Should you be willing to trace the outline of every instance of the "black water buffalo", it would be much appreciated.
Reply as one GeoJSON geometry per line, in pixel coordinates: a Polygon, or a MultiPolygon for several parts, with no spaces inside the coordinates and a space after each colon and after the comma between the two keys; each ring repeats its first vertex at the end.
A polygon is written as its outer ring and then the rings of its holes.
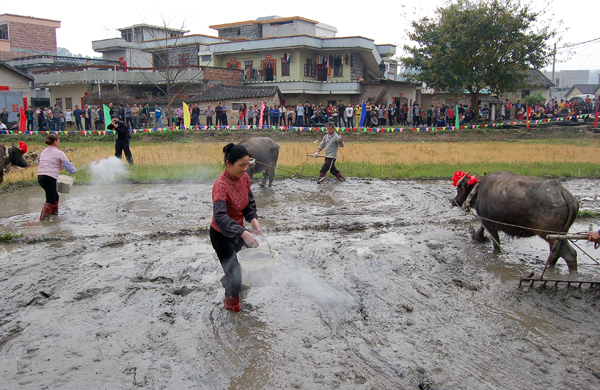
{"type": "Polygon", "coordinates": [[[477,183],[468,184],[467,175],[457,182],[457,194],[453,201],[460,207],[467,200],[481,218],[482,225],[474,236],[482,242],[485,227],[494,239],[494,250],[500,251],[498,231],[502,231],[511,236],[522,237],[529,237],[537,235],[549,243],[550,247],[550,253],[547,264],[553,268],[560,257],[564,258],[568,266],[570,272],[577,271],[577,253],[570,245],[567,240],[548,239],[545,235],[553,233],[567,233],[570,227],[578,215],[579,203],[577,199],[557,181],[519,175],[504,171],[491,173],[485,176],[477,183]]]}
{"type": "Polygon", "coordinates": [[[4,182],[3,181],[4,173],[4,169],[11,163],[14,165],[22,167],[28,167],[29,165],[23,157],[24,153],[22,149],[14,145],[9,146],[0,145],[0,154],[3,156],[0,160],[0,183],[4,182]]]}
{"type": "Polygon", "coordinates": [[[252,178],[253,174],[263,172],[261,187],[265,187],[267,176],[269,180],[269,187],[271,187],[275,176],[275,169],[278,159],[279,151],[279,147],[274,141],[267,137],[256,137],[240,142],[240,145],[245,146],[249,153],[251,158],[255,159],[255,163],[250,166],[247,171],[248,175],[252,178]]]}

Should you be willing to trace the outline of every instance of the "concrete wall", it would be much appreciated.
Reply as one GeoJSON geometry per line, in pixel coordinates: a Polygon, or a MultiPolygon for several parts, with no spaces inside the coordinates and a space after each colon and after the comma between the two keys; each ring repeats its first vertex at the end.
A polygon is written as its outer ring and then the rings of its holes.
{"type": "Polygon", "coordinates": [[[357,52],[351,52],[351,57],[350,62],[351,70],[350,79],[354,81],[354,80],[358,80],[363,77],[364,77],[365,65],[364,59],[363,59],[361,54],[357,52]]]}
{"type": "Polygon", "coordinates": [[[0,91],[0,111],[1,113],[5,107],[9,115],[8,120],[9,123],[18,121],[19,111],[18,111],[23,104],[23,94],[20,92],[8,92],[0,91]],[[14,112],[13,105],[17,105],[17,112],[14,112]]]}
{"type": "Polygon", "coordinates": [[[315,24],[305,21],[298,19],[294,19],[294,20],[284,24],[280,24],[262,23],[262,38],[273,37],[277,37],[295,35],[300,35],[304,34],[312,36],[317,36],[316,31],[315,24]]]}
{"type": "Polygon", "coordinates": [[[23,93],[23,96],[28,98],[29,101],[30,97],[30,81],[25,77],[3,66],[0,66],[0,85],[4,86],[8,86],[10,92],[18,92],[23,93]]]}
{"type": "Polygon", "coordinates": [[[75,110],[75,105],[79,105],[80,109],[82,107],[81,100],[85,95],[87,91],[87,86],[84,84],[77,85],[59,86],[54,86],[50,87],[50,103],[53,108],[57,98],[61,98],[63,110],[66,109],[65,98],[72,98],[72,110],[75,110]]]}
{"type": "Polygon", "coordinates": [[[259,24],[252,23],[250,24],[237,26],[218,30],[218,36],[224,38],[230,38],[235,39],[240,38],[257,39],[262,38],[262,26],[259,24]]]}

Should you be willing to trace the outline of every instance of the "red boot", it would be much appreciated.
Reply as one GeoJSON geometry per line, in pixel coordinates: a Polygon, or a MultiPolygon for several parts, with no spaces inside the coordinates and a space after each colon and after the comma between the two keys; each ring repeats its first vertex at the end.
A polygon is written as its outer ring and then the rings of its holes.
{"type": "Polygon", "coordinates": [[[58,209],[59,211],[58,203],[60,202],[56,201],[53,205],[53,207],[51,215],[58,215],[58,209]]]}
{"type": "Polygon", "coordinates": [[[317,181],[318,185],[319,183],[320,185],[325,178],[325,174],[321,173],[320,172],[319,179],[317,181]]]}
{"type": "Polygon", "coordinates": [[[44,203],[40,216],[40,221],[44,220],[48,220],[53,211],[53,209],[54,205],[50,203],[44,203]]]}
{"type": "Polygon", "coordinates": [[[236,312],[240,312],[241,310],[241,306],[239,296],[234,298],[225,296],[225,308],[232,311],[236,312]]]}

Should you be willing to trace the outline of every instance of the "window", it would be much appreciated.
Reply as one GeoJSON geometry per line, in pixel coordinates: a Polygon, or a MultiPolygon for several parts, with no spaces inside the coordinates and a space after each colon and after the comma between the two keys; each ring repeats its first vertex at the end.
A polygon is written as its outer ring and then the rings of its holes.
{"type": "Polygon", "coordinates": [[[290,63],[289,58],[286,62],[284,58],[282,58],[281,75],[284,76],[290,76],[290,63]]]}
{"type": "Polygon", "coordinates": [[[65,98],[65,109],[72,109],[72,98],[65,98]]]}
{"type": "Polygon", "coordinates": [[[245,61],[245,69],[252,69],[253,67],[253,61],[245,61]]]}
{"type": "Polygon", "coordinates": [[[56,98],[55,103],[56,105],[57,103],[58,107],[62,109],[62,98],[56,98]]]}
{"type": "Polygon", "coordinates": [[[178,59],[179,57],[179,66],[184,66],[189,65],[189,53],[181,53],[183,54],[179,54],[178,59]]]}
{"type": "Polygon", "coordinates": [[[132,42],[132,32],[129,30],[125,31],[122,31],[121,33],[122,39],[123,39],[127,42],[132,42]]]}
{"type": "Polygon", "coordinates": [[[313,60],[307,57],[304,72],[304,76],[307,77],[315,77],[315,67],[313,63],[313,60]]]}
{"type": "Polygon", "coordinates": [[[241,35],[241,30],[239,27],[236,32],[236,35],[239,36],[241,35]]]}
{"type": "Polygon", "coordinates": [[[240,67],[240,62],[238,61],[232,61],[227,63],[227,68],[230,69],[239,69],[240,67]]]}
{"type": "Polygon", "coordinates": [[[9,39],[8,30],[8,23],[3,23],[5,24],[0,25],[0,39],[7,40],[9,39]]]}
{"type": "Polygon", "coordinates": [[[340,56],[338,57],[334,57],[333,62],[333,68],[334,72],[333,73],[333,77],[343,77],[343,64],[342,57],[340,56]]]}
{"type": "Polygon", "coordinates": [[[201,58],[202,62],[210,62],[212,58],[211,55],[202,55],[201,58]]]}

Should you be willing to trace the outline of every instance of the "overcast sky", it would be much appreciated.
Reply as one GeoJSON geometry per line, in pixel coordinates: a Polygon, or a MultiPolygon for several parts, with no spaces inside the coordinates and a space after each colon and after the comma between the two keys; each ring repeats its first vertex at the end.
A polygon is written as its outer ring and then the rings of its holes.
{"type": "MultiPolygon", "coordinates": [[[[319,1],[265,3],[235,0],[219,1],[200,1],[196,0],[158,1],[85,2],[66,0],[55,2],[30,0],[25,7],[21,2],[2,0],[0,12],[51,19],[61,21],[61,26],[57,31],[57,45],[69,49],[72,53],[90,56],[100,56],[92,50],[91,41],[119,36],[115,29],[141,23],[161,25],[164,17],[171,27],[178,28],[185,24],[185,28],[192,34],[216,35],[216,31],[209,29],[210,25],[237,22],[275,14],[283,17],[300,16],[338,27],[338,37],[356,35],[374,39],[377,44],[398,44],[398,54],[402,53],[402,45],[407,42],[406,33],[410,21],[434,13],[436,7],[444,4],[444,0],[422,0],[418,1],[398,0],[387,2],[319,1]]],[[[534,7],[546,7],[549,3],[554,17],[547,15],[542,22],[563,29],[562,41],[558,43],[558,49],[566,43],[578,43],[600,37],[597,27],[597,15],[590,1],[578,2],[565,1],[533,0],[534,7]]],[[[576,54],[559,53],[556,70],[573,70],[600,69],[600,41],[576,47],[576,54]]]]}

